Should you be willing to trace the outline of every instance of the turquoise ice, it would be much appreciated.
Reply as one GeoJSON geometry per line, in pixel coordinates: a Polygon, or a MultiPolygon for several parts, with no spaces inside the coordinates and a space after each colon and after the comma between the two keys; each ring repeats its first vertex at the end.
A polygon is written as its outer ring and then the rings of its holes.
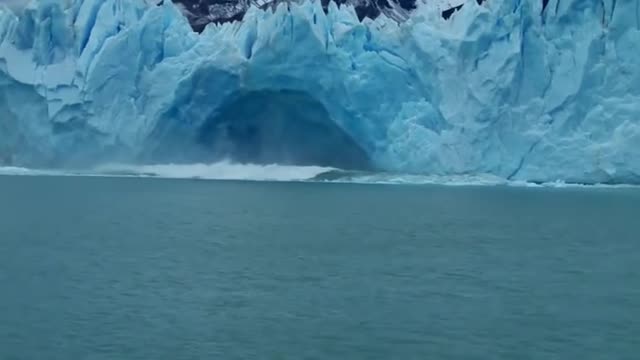
{"type": "Polygon", "coordinates": [[[404,23],[383,17],[359,22],[352,8],[331,6],[326,15],[317,1],[282,4],[274,11],[251,8],[241,23],[208,26],[202,34],[194,33],[178,9],[168,1],[157,7],[142,0],[35,0],[18,15],[7,8],[0,10],[0,154],[21,166],[75,166],[114,162],[201,161],[207,157],[248,146],[241,160],[249,161],[264,148],[254,149],[250,129],[258,129],[261,145],[288,144],[283,149],[273,150],[271,161],[293,150],[331,163],[326,154],[350,157],[350,163],[390,171],[439,175],[489,174],[512,180],[541,181],[640,183],[640,0],[550,0],[544,10],[542,1],[488,0],[480,5],[470,0],[448,20],[444,20],[437,5],[421,4],[404,23]]]}

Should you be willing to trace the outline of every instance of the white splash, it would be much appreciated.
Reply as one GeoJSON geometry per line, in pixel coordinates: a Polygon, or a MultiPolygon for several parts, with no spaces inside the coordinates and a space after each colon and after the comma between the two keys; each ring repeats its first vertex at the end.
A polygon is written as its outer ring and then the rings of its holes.
{"type": "Polygon", "coordinates": [[[126,177],[182,179],[263,181],[271,181],[292,182],[303,181],[325,183],[342,183],[384,185],[432,185],[455,186],[505,186],[529,188],[582,188],[586,189],[603,188],[640,188],[638,185],[585,184],[567,183],[561,181],[540,183],[535,183],[523,181],[510,181],[503,178],[488,174],[478,175],[455,175],[445,176],[395,173],[355,172],[328,167],[316,166],[241,164],[228,161],[208,164],[165,164],[143,165],[121,164],[107,164],[88,170],[65,170],[33,169],[21,167],[0,167],[0,176],[78,176],[101,177],[126,177]]]}
{"type": "Polygon", "coordinates": [[[0,175],[4,175],[6,176],[10,175],[21,176],[40,176],[53,175],[57,175],[62,176],[67,174],[60,171],[48,170],[30,169],[30,168],[7,166],[0,166],[0,175]]]}
{"type": "Polygon", "coordinates": [[[101,175],[140,176],[148,176],[164,178],[181,179],[239,180],[262,181],[301,181],[311,179],[319,174],[336,169],[328,167],[314,166],[300,166],[271,164],[267,165],[251,164],[241,164],[225,161],[211,164],[169,164],[147,165],[132,165],[116,164],[104,165],[94,169],[94,173],[101,175]]]}

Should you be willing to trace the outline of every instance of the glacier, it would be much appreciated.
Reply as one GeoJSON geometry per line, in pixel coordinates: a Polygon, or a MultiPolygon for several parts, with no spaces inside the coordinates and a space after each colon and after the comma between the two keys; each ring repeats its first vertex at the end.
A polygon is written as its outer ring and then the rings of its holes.
{"type": "Polygon", "coordinates": [[[112,162],[149,164],[213,162],[227,157],[240,162],[279,163],[370,169],[440,176],[485,174],[515,181],[597,183],[640,183],[640,0],[510,0],[464,1],[464,6],[446,20],[435,2],[422,3],[402,23],[384,16],[360,21],[352,6],[330,5],[326,13],[318,0],[280,4],[273,10],[250,7],[241,22],[210,24],[198,35],[177,7],[168,0],[158,5],[142,0],[33,0],[20,12],[0,4],[0,164],[33,167],[86,167],[112,162]]]}

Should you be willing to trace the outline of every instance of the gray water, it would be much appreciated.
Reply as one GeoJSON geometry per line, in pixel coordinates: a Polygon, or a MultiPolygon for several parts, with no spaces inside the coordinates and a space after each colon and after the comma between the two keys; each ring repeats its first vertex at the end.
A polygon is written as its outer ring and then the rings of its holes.
{"type": "Polygon", "coordinates": [[[640,191],[635,189],[536,189],[489,187],[391,186],[303,183],[229,182],[145,179],[60,177],[0,177],[0,359],[7,359],[566,359],[640,359],[640,191]]]}

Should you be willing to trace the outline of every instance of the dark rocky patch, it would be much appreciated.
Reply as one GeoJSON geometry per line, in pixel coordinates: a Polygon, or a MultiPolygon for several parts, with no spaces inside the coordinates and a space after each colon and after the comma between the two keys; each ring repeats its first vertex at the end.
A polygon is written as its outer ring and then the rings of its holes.
{"type": "MultiPolygon", "coordinates": [[[[288,2],[297,0],[172,0],[182,8],[183,12],[188,19],[194,31],[202,32],[208,23],[218,24],[242,20],[249,7],[254,6],[264,9],[275,6],[279,3],[284,1],[288,2]]],[[[405,21],[417,6],[417,0],[320,0],[324,11],[328,11],[330,1],[336,2],[339,6],[347,4],[353,5],[360,22],[367,18],[374,19],[382,14],[399,22],[405,21]]],[[[447,20],[457,11],[461,9],[464,3],[442,11],[442,17],[447,20]]],[[[482,4],[487,0],[476,0],[478,4],[482,4]]],[[[549,1],[543,0],[543,9],[549,1]]]]}
{"type": "MultiPolygon", "coordinates": [[[[237,21],[241,21],[248,8],[253,5],[264,9],[286,0],[172,0],[183,9],[183,12],[190,22],[194,31],[202,32],[208,23],[223,23],[237,21]]],[[[350,4],[354,5],[358,17],[361,21],[367,18],[374,19],[383,14],[397,21],[404,21],[409,16],[410,12],[416,8],[416,0],[321,0],[322,5],[326,13],[330,1],[334,1],[339,5],[350,4]]]]}

